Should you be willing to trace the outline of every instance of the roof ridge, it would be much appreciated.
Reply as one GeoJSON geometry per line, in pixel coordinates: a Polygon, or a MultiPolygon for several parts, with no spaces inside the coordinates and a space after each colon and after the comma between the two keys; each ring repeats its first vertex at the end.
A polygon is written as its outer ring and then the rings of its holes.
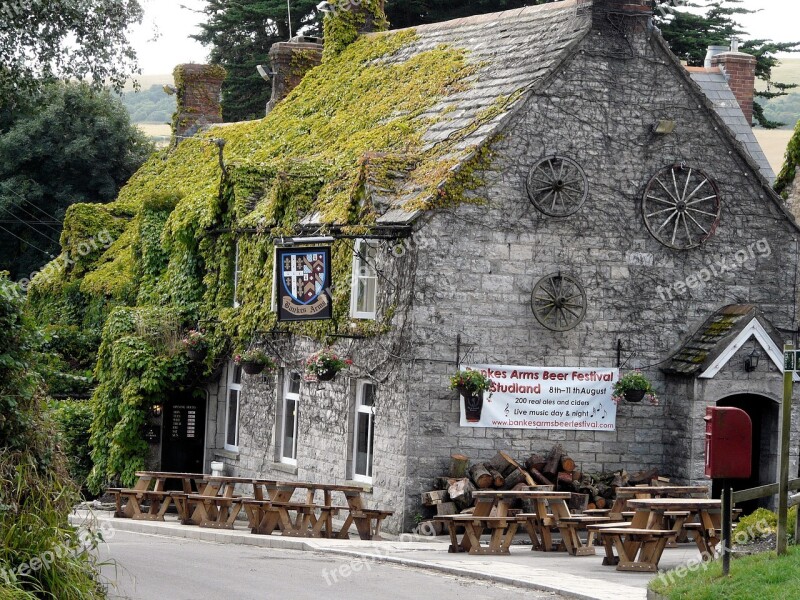
{"type": "MultiPolygon", "coordinates": [[[[516,19],[534,13],[567,8],[571,6],[577,7],[579,0],[556,0],[558,1],[502,11],[482,14],[439,22],[423,24],[400,29],[390,30],[391,33],[407,30],[413,30],[421,32],[444,30],[479,24],[494,20],[509,20],[516,19]]],[[[369,35],[377,35],[377,33],[370,33],[369,35]]]]}

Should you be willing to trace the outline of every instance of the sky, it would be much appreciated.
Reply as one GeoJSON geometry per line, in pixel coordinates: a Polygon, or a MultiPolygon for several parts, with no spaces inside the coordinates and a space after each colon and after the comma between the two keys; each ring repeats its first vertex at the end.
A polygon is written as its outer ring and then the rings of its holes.
{"type": "MultiPolygon", "coordinates": [[[[144,21],[131,32],[131,39],[137,51],[143,75],[157,75],[171,73],[176,65],[189,62],[203,63],[207,61],[208,50],[188,36],[199,32],[198,23],[203,22],[203,15],[198,13],[205,5],[205,0],[141,0],[145,13],[144,21]]],[[[800,3],[796,0],[744,0],[741,6],[752,10],[761,9],[758,13],[740,16],[739,21],[752,37],[771,39],[775,41],[794,41],[800,37],[797,25],[800,19],[800,3]]]]}

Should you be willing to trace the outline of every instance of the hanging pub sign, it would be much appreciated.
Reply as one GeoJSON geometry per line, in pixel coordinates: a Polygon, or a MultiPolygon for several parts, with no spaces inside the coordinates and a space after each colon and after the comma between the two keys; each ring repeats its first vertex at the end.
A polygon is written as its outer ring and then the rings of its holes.
{"type": "Polygon", "coordinates": [[[332,318],[332,301],[330,293],[331,279],[331,259],[330,247],[276,247],[277,310],[279,321],[323,320],[332,318]]]}

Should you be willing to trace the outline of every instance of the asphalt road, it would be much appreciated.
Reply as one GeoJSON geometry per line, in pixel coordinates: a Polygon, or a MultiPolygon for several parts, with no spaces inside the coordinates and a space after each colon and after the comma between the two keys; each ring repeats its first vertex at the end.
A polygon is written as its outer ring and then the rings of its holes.
{"type": "Polygon", "coordinates": [[[532,600],[563,600],[557,595],[457,577],[425,570],[319,553],[221,544],[124,532],[118,531],[100,550],[101,560],[114,562],[103,567],[103,573],[116,587],[111,588],[109,598],[139,600],[206,600],[214,599],[237,600],[318,600],[322,598],[357,600],[418,600],[425,598],[440,600],[518,600],[522,597],[532,600]]]}

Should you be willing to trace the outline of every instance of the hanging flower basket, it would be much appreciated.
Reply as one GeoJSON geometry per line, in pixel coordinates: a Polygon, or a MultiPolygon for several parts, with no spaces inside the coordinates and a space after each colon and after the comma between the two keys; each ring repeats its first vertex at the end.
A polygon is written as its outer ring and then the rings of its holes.
{"type": "Polygon", "coordinates": [[[624,392],[624,397],[626,401],[632,403],[636,403],[641,402],[644,397],[646,393],[646,390],[640,389],[631,389],[624,392]]]}
{"type": "Polygon", "coordinates": [[[187,353],[188,358],[194,362],[202,362],[206,358],[208,350],[206,337],[204,332],[196,330],[190,330],[183,339],[182,343],[187,353]]]}
{"type": "Polygon", "coordinates": [[[318,381],[330,381],[334,380],[339,371],[353,365],[352,360],[348,359],[342,359],[330,349],[324,349],[309,356],[305,361],[305,371],[309,377],[318,381]]]}
{"type": "Polygon", "coordinates": [[[329,369],[318,374],[316,378],[320,381],[330,381],[334,380],[337,374],[337,370],[329,369]]]}
{"type": "Polygon", "coordinates": [[[274,361],[262,350],[258,349],[251,349],[235,356],[234,360],[242,369],[247,375],[256,375],[262,373],[265,369],[273,370],[276,366],[274,361]]]}
{"type": "Polygon", "coordinates": [[[203,347],[191,347],[187,349],[187,354],[190,360],[197,362],[203,362],[207,355],[207,348],[203,347]]]}
{"type": "Polygon", "coordinates": [[[612,395],[612,399],[616,403],[623,399],[627,402],[632,403],[640,403],[643,399],[647,398],[649,404],[655,406],[659,404],[658,398],[655,393],[649,380],[643,375],[641,371],[636,370],[625,374],[614,385],[612,395]]]}
{"type": "Polygon", "coordinates": [[[460,371],[452,376],[450,382],[450,388],[458,391],[463,400],[465,417],[467,421],[472,423],[479,422],[481,418],[484,396],[484,392],[490,390],[491,382],[488,378],[478,371],[467,370],[460,371]]]}
{"type": "Polygon", "coordinates": [[[256,375],[261,373],[265,370],[266,366],[264,363],[255,362],[247,361],[243,361],[239,364],[244,372],[249,375],[256,375]]]}

